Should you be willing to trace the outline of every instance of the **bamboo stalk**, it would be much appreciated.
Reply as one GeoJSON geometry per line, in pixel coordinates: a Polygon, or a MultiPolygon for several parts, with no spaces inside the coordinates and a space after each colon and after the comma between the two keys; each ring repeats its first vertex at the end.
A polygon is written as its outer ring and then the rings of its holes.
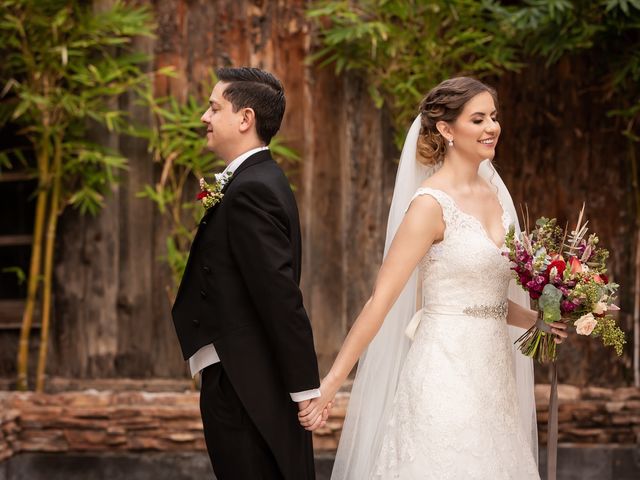
{"type": "Polygon", "coordinates": [[[34,229],[25,307],[23,314],[18,348],[18,352],[16,364],[17,368],[17,389],[23,391],[28,389],[28,374],[29,340],[31,331],[41,269],[42,243],[47,203],[47,193],[46,182],[48,175],[48,135],[45,134],[40,147],[38,157],[38,166],[40,182],[38,191],[34,223],[34,229]]]}
{"type": "Polygon", "coordinates": [[[45,248],[44,267],[42,315],[39,352],[36,380],[36,392],[42,392],[44,388],[44,384],[49,336],[51,313],[52,282],[54,258],[54,250],[58,217],[59,211],[62,170],[61,133],[57,133],[54,139],[54,147],[53,182],[47,228],[45,248]]]}

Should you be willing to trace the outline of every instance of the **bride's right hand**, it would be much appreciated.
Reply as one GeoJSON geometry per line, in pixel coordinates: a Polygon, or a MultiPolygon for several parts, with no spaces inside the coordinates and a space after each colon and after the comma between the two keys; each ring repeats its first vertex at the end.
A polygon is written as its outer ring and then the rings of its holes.
{"type": "Polygon", "coordinates": [[[301,425],[308,431],[313,431],[325,424],[327,418],[333,402],[336,393],[340,386],[335,384],[326,377],[322,380],[320,388],[321,396],[311,400],[309,405],[298,413],[298,417],[301,425]]]}

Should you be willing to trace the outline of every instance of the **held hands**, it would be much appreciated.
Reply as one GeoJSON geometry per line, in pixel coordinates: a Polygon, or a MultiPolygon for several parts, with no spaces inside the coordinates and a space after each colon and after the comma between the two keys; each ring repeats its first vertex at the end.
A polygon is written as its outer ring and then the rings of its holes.
{"type": "Polygon", "coordinates": [[[332,386],[325,376],[320,386],[321,396],[305,402],[299,402],[299,409],[298,417],[301,425],[308,431],[313,431],[324,426],[333,405],[333,400],[339,387],[332,386]],[[301,405],[306,402],[306,406],[301,405]]]}
{"type": "MultiPolygon", "coordinates": [[[[307,430],[312,431],[322,427],[326,425],[326,420],[327,420],[332,406],[332,402],[329,402],[322,411],[321,415],[317,416],[311,428],[304,427],[307,430]]],[[[306,411],[310,405],[312,401],[318,399],[312,399],[299,402],[298,403],[299,412],[306,411]]]]}

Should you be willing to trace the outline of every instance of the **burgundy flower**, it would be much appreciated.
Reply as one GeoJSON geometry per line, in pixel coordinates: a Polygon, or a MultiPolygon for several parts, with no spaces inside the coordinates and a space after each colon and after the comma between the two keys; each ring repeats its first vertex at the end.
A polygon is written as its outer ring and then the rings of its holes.
{"type": "Polygon", "coordinates": [[[560,304],[561,312],[564,314],[570,313],[574,311],[577,307],[577,305],[570,301],[564,300],[560,304]]]}
{"type": "Polygon", "coordinates": [[[535,282],[539,285],[543,285],[547,283],[548,283],[548,279],[543,275],[537,275],[535,279],[535,282]]]}

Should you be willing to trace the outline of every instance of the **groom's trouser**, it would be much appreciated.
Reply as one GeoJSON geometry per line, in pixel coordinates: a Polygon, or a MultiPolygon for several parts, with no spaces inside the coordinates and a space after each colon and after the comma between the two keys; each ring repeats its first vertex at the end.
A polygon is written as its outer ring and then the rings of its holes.
{"type": "Polygon", "coordinates": [[[200,400],[200,407],[203,423],[206,445],[217,480],[283,480],[282,475],[271,451],[248,415],[219,362],[206,368],[202,372],[200,400]]]}

